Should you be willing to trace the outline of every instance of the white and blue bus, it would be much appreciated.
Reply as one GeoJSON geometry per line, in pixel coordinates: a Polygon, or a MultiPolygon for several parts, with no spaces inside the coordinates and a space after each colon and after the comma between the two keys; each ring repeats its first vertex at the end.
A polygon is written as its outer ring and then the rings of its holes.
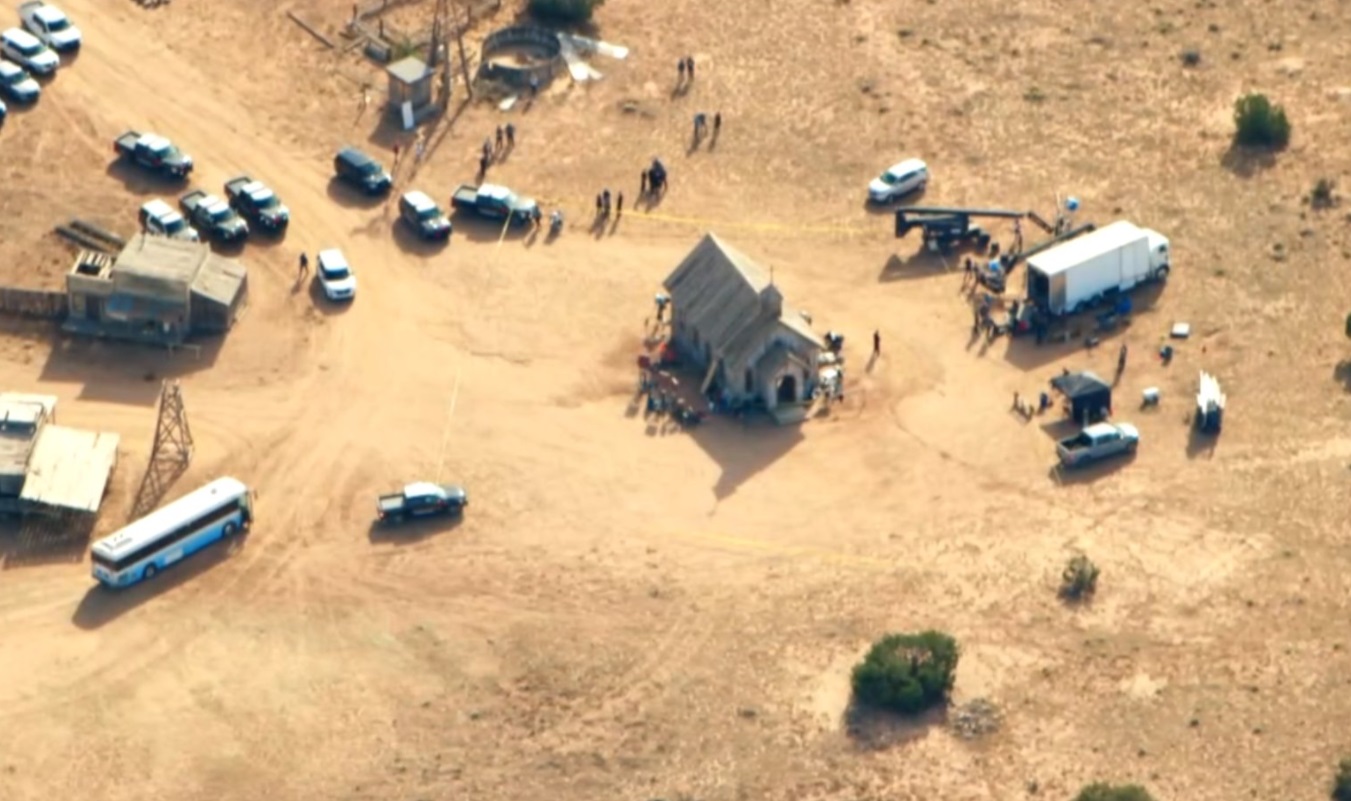
{"type": "Polygon", "coordinates": [[[218,541],[248,528],[252,520],[252,498],[249,489],[240,481],[228,477],[218,479],[172,502],[92,545],[92,571],[94,577],[108,587],[123,588],[152,577],[169,566],[218,541]]]}

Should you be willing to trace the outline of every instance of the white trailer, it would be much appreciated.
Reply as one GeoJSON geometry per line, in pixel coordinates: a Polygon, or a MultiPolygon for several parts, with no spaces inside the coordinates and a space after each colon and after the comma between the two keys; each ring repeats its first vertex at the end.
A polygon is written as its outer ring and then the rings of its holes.
{"type": "Polygon", "coordinates": [[[1170,267],[1169,239],[1155,231],[1138,227],[1128,221],[1118,221],[1032,256],[1027,262],[1027,298],[1038,309],[1055,316],[1081,312],[1096,305],[1112,294],[1128,291],[1145,282],[1166,280],[1170,267]]]}

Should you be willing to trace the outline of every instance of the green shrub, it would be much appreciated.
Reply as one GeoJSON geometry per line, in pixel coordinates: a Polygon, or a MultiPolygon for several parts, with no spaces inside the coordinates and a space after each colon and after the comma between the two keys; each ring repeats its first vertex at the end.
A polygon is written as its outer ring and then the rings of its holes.
{"type": "Polygon", "coordinates": [[[572,24],[589,22],[596,8],[604,3],[604,0],[529,0],[529,9],[532,14],[541,19],[559,23],[572,24]]]}
{"type": "Polygon", "coordinates": [[[1084,555],[1079,555],[1070,559],[1063,572],[1060,593],[1061,597],[1067,600],[1076,601],[1092,596],[1096,590],[1096,583],[1100,572],[1096,565],[1084,555]]]}
{"type": "Polygon", "coordinates": [[[1264,94],[1252,93],[1239,98],[1235,103],[1235,141],[1242,146],[1273,148],[1278,149],[1288,145],[1291,134],[1291,125],[1283,107],[1272,104],[1264,94]]]}
{"type": "Polygon", "coordinates": [[[1082,788],[1076,797],[1074,801],[1155,801],[1146,789],[1137,785],[1111,785],[1104,783],[1093,783],[1082,788]]]}
{"type": "Polygon", "coordinates": [[[1339,765],[1330,795],[1333,801],[1351,801],[1351,759],[1342,759],[1339,765]]]}
{"type": "Polygon", "coordinates": [[[945,702],[952,687],[960,654],[956,641],[946,633],[930,630],[917,634],[891,634],[874,643],[862,662],[855,666],[852,673],[852,687],[855,700],[863,705],[911,715],[945,702]]]}

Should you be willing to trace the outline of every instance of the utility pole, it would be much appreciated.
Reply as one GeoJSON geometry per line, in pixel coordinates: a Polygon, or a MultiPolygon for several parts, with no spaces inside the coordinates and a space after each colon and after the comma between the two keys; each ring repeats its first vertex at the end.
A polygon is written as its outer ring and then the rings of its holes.
{"type": "Polygon", "coordinates": [[[472,99],[473,95],[473,83],[470,77],[468,60],[463,41],[463,34],[468,28],[472,21],[472,8],[469,3],[462,0],[455,0],[459,3],[463,2],[465,12],[463,25],[457,21],[454,28],[461,64],[466,94],[466,97],[472,99]]]}

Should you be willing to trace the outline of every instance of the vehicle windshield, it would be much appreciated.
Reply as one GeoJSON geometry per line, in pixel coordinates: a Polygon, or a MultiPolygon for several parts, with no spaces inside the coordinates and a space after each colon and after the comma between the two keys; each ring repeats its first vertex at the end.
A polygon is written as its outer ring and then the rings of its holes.
{"type": "Polygon", "coordinates": [[[362,165],[358,168],[361,174],[373,177],[378,176],[381,171],[381,169],[379,165],[373,161],[369,161],[362,165]]]}
{"type": "Polygon", "coordinates": [[[887,185],[894,185],[899,180],[899,176],[895,173],[889,170],[880,175],[880,180],[887,185]]]}
{"type": "Polygon", "coordinates": [[[215,210],[210,213],[210,218],[212,222],[218,223],[226,221],[230,216],[230,212],[228,208],[221,208],[215,210]]]}
{"type": "Polygon", "coordinates": [[[274,193],[269,190],[263,190],[254,193],[251,197],[255,206],[261,209],[271,208],[279,203],[274,193]]]}
{"type": "Polygon", "coordinates": [[[348,278],[351,274],[350,270],[346,264],[341,262],[327,263],[320,262],[320,270],[323,277],[329,280],[342,280],[348,278]]]}
{"type": "Polygon", "coordinates": [[[43,48],[41,44],[36,44],[32,43],[25,45],[16,43],[15,48],[20,54],[26,57],[32,57],[36,56],[42,52],[43,48]]]}
{"type": "Polygon", "coordinates": [[[60,32],[70,28],[69,20],[64,17],[59,17],[46,20],[46,27],[49,32],[60,32]]]}
{"type": "Polygon", "coordinates": [[[430,220],[438,220],[442,215],[438,207],[433,206],[422,210],[418,215],[418,218],[425,221],[430,220]]]}
{"type": "Polygon", "coordinates": [[[166,233],[171,234],[176,234],[184,230],[187,226],[186,221],[181,217],[176,216],[161,222],[166,233]]]}
{"type": "Polygon", "coordinates": [[[6,85],[17,85],[25,79],[25,74],[19,71],[16,71],[0,76],[0,80],[6,85]]]}

